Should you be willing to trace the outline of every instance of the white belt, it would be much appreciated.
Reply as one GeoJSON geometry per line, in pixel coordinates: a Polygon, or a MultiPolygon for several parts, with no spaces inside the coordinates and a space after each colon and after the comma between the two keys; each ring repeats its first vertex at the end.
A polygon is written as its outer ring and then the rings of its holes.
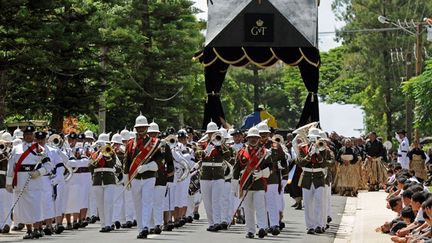
{"type": "Polygon", "coordinates": [[[4,171],[0,170],[0,175],[6,175],[6,171],[4,171]]]}
{"type": "Polygon", "coordinates": [[[113,168],[98,168],[94,169],[94,172],[110,172],[114,173],[115,171],[115,169],[113,168]]]}
{"type": "Polygon", "coordinates": [[[223,163],[219,162],[218,163],[212,162],[202,162],[202,166],[205,167],[222,167],[223,165],[223,163]]]}
{"type": "Polygon", "coordinates": [[[306,172],[310,172],[314,173],[317,172],[321,172],[325,173],[326,169],[324,168],[314,168],[302,167],[302,170],[306,172]]]}

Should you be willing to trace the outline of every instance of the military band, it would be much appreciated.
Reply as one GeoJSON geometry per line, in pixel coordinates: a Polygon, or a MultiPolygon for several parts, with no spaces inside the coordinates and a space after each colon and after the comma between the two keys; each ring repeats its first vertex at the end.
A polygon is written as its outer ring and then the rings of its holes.
{"type": "MultiPolygon", "coordinates": [[[[246,238],[263,238],[270,234],[277,236],[285,229],[284,218],[285,199],[283,194],[287,190],[295,200],[297,209],[304,209],[307,234],[323,234],[331,220],[331,190],[333,185],[340,194],[346,196],[356,196],[364,181],[373,190],[379,189],[386,178],[385,171],[386,152],[381,142],[377,140],[375,133],[371,133],[365,145],[357,140],[345,138],[339,146],[313,123],[298,129],[285,138],[275,133],[264,120],[244,133],[238,129],[220,127],[210,121],[202,139],[190,126],[176,131],[173,127],[162,133],[157,122],[148,123],[146,117],[141,114],[135,120],[134,131],[124,129],[119,133],[102,133],[95,139],[94,133],[88,130],[81,134],[73,132],[63,135],[53,130],[37,132],[33,126],[27,126],[22,130],[18,127],[12,135],[5,131],[0,136],[0,233],[8,233],[12,230],[21,230],[25,225],[27,232],[23,239],[36,239],[45,235],[60,234],[65,230],[78,230],[99,221],[101,233],[136,227],[138,240],[147,238],[149,234],[160,234],[164,231],[171,231],[200,219],[198,207],[203,203],[210,232],[229,230],[231,225],[245,223],[246,238]],[[334,174],[331,169],[334,165],[337,170],[334,174]]],[[[405,157],[409,160],[408,165],[421,181],[427,177],[421,167],[429,158],[416,143],[411,151],[405,147],[407,142],[403,130],[396,134],[400,140],[399,157],[401,163],[405,157]]]]}

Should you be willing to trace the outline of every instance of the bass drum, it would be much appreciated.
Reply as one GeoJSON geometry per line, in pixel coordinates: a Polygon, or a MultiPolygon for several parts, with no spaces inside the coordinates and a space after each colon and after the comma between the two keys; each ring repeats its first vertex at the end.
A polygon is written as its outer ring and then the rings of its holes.
{"type": "Polygon", "coordinates": [[[188,192],[190,196],[191,196],[195,195],[199,190],[200,192],[200,175],[199,173],[195,173],[195,174],[191,176],[190,181],[188,192]]]}

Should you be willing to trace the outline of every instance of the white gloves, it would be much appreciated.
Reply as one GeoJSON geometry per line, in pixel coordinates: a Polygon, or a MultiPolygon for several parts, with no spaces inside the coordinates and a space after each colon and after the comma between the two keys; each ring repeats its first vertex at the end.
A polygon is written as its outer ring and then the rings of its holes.
{"type": "Polygon", "coordinates": [[[138,173],[142,173],[148,171],[156,171],[158,170],[158,166],[156,162],[154,161],[152,161],[146,164],[142,165],[141,165],[137,168],[138,172],[138,173]]]}
{"type": "Polygon", "coordinates": [[[264,170],[254,171],[253,176],[255,181],[256,180],[257,180],[261,178],[268,178],[270,174],[270,172],[269,168],[265,168],[264,170]]]}
{"type": "Polygon", "coordinates": [[[7,184],[5,188],[7,192],[12,193],[13,191],[13,186],[9,184],[8,185],[7,184]]]}
{"type": "Polygon", "coordinates": [[[63,180],[64,179],[60,176],[57,176],[51,179],[51,185],[56,186],[54,185],[60,184],[63,180]]]}
{"type": "Polygon", "coordinates": [[[29,175],[31,179],[35,179],[39,177],[40,175],[41,177],[41,172],[40,174],[39,170],[37,170],[29,172],[29,175]]]}
{"type": "Polygon", "coordinates": [[[285,168],[281,165],[281,161],[278,161],[277,164],[279,170],[281,170],[285,168]]]}
{"type": "Polygon", "coordinates": [[[233,180],[235,179],[231,180],[231,191],[234,195],[236,197],[240,196],[239,195],[239,181],[237,180],[233,180]]]}

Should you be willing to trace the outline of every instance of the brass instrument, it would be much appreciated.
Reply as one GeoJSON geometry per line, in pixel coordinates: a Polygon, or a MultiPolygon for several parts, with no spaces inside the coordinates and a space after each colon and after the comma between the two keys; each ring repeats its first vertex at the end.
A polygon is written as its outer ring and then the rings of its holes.
{"type": "Polygon", "coordinates": [[[322,151],[326,150],[327,145],[325,144],[327,144],[325,139],[318,139],[315,144],[316,148],[320,151],[322,151]]]}
{"type": "Polygon", "coordinates": [[[210,141],[213,145],[217,146],[221,146],[225,141],[223,134],[220,132],[218,131],[214,133],[211,138],[210,141]]]}
{"type": "Polygon", "coordinates": [[[275,134],[272,138],[271,140],[274,142],[281,144],[282,144],[284,143],[284,139],[282,135],[278,134],[275,134]]]}
{"type": "Polygon", "coordinates": [[[3,141],[0,141],[0,154],[5,153],[3,152],[7,152],[8,148],[9,147],[7,143],[3,141]]]}
{"type": "Polygon", "coordinates": [[[63,147],[64,141],[61,137],[60,135],[56,134],[52,134],[48,139],[48,144],[53,147],[60,149],[63,147]]]}
{"type": "Polygon", "coordinates": [[[317,122],[313,122],[299,128],[292,132],[297,135],[293,138],[292,144],[293,148],[297,156],[298,155],[299,157],[300,154],[299,147],[305,145],[309,143],[307,136],[309,131],[311,128],[315,128],[317,127],[319,123],[317,122]],[[299,140],[301,141],[300,145],[297,140],[299,140]]]}
{"type": "Polygon", "coordinates": [[[168,144],[171,149],[172,149],[176,146],[178,141],[176,135],[171,134],[171,135],[168,136],[164,139],[167,144],[168,144]]]}
{"type": "Polygon", "coordinates": [[[107,144],[109,145],[102,146],[100,149],[100,151],[104,157],[111,158],[111,157],[114,153],[114,150],[111,145],[107,144]]]}

